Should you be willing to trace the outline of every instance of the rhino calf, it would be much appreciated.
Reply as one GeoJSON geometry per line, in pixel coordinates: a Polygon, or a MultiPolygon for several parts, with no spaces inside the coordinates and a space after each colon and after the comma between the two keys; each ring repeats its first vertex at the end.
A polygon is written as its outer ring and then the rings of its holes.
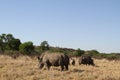
{"type": "Polygon", "coordinates": [[[42,53],[40,57],[38,57],[39,63],[39,67],[41,70],[44,66],[44,64],[47,68],[49,70],[51,66],[57,66],[55,67],[60,66],[61,66],[61,71],[63,71],[65,66],[66,70],[68,70],[69,61],[69,57],[66,55],[62,53],[43,53],[43,55],[42,53]]]}

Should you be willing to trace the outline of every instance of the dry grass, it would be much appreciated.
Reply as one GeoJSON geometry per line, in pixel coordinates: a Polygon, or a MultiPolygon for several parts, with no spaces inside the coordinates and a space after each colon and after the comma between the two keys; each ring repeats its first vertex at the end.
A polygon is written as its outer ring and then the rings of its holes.
{"type": "Polygon", "coordinates": [[[46,70],[39,70],[38,67],[38,63],[37,58],[31,58],[27,56],[21,56],[16,59],[10,58],[12,57],[0,55],[0,80],[120,80],[120,61],[109,61],[104,59],[102,60],[95,60],[96,67],[90,66],[80,65],[80,66],[76,64],[75,66],[69,66],[69,71],[65,71],[61,72],[60,69],[60,67],[52,67],[50,71],[46,70]]]}

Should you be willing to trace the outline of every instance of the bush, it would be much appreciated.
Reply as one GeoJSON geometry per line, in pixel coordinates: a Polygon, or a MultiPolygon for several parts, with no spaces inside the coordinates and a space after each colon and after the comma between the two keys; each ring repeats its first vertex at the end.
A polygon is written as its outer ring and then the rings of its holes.
{"type": "Polygon", "coordinates": [[[74,56],[82,56],[85,52],[82,50],[81,50],[78,48],[74,54],[74,56]]]}
{"type": "Polygon", "coordinates": [[[21,52],[23,54],[30,54],[34,51],[34,47],[32,42],[26,42],[22,44],[19,46],[20,53],[21,52]]]}
{"type": "Polygon", "coordinates": [[[99,52],[96,50],[89,50],[91,51],[86,51],[86,54],[90,56],[95,56],[99,55],[99,52]]]}

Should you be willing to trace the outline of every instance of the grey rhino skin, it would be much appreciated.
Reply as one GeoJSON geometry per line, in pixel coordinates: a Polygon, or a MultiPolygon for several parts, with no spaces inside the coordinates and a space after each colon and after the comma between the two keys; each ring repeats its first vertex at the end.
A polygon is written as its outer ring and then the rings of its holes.
{"type": "Polygon", "coordinates": [[[94,66],[95,65],[93,59],[89,56],[81,56],[83,57],[79,58],[79,65],[83,64],[88,65],[93,65],[94,66]]]}
{"type": "Polygon", "coordinates": [[[63,71],[65,66],[66,70],[68,70],[69,61],[69,57],[66,55],[62,53],[43,53],[43,55],[42,53],[40,57],[38,57],[39,63],[39,67],[41,70],[44,66],[44,64],[47,68],[49,70],[51,66],[57,66],[55,67],[60,66],[61,66],[61,71],[63,71]]]}

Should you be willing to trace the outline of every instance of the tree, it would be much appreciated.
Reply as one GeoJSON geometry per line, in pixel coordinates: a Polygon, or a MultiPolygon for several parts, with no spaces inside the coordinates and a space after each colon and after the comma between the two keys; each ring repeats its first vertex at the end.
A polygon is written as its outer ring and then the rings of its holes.
{"type": "Polygon", "coordinates": [[[5,39],[6,34],[2,34],[1,36],[0,34],[0,47],[1,51],[4,51],[5,49],[6,37],[5,39]]]}
{"type": "Polygon", "coordinates": [[[21,43],[19,39],[13,39],[9,41],[8,44],[10,50],[19,50],[19,46],[21,43]]]}
{"type": "Polygon", "coordinates": [[[100,53],[96,50],[89,50],[91,51],[86,51],[86,55],[87,54],[91,56],[96,56],[100,53]]]}
{"type": "Polygon", "coordinates": [[[0,39],[0,51],[4,51],[4,48],[2,39],[0,39]]]}
{"type": "Polygon", "coordinates": [[[14,38],[12,34],[4,34],[0,35],[0,48],[2,51],[9,50],[18,50],[19,48],[19,46],[21,43],[19,39],[14,38]]]}
{"type": "Polygon", "coordinates": [[[1,35],[0,36],[0,40],[1,38],[3,42],[6,43],[15,38],[13,36],[12,34],[3,34],[1,35]]]}
{"type": "Polygon", "coordinates": [[[84,51],[79,48],[78,48],[76,52],[76,56],[80,56],[84,54],[84,51]]]}
{"type": "Polygon", "coordinates": [[[26,54],[31,54],[34,50],[33,42],[29,41],[30,42],[25,42],[19,46],[19,49],[21,53],[26,54]]]}
{"type": "Polygon", "coordinates": [[[2,51],[7,50],[10,48],[9,44],[10,40],[14,39],[13,35],[11,34],[4,34],[0,35],[0,43],[1,49],[2,51]]]}
{"type": "Polygon", "coordinates": [[[41,41],[40,48],[43,52],[44,51],[49,50],[49,45],[47,41],[43,41],[42,43],[41,41]]]}

